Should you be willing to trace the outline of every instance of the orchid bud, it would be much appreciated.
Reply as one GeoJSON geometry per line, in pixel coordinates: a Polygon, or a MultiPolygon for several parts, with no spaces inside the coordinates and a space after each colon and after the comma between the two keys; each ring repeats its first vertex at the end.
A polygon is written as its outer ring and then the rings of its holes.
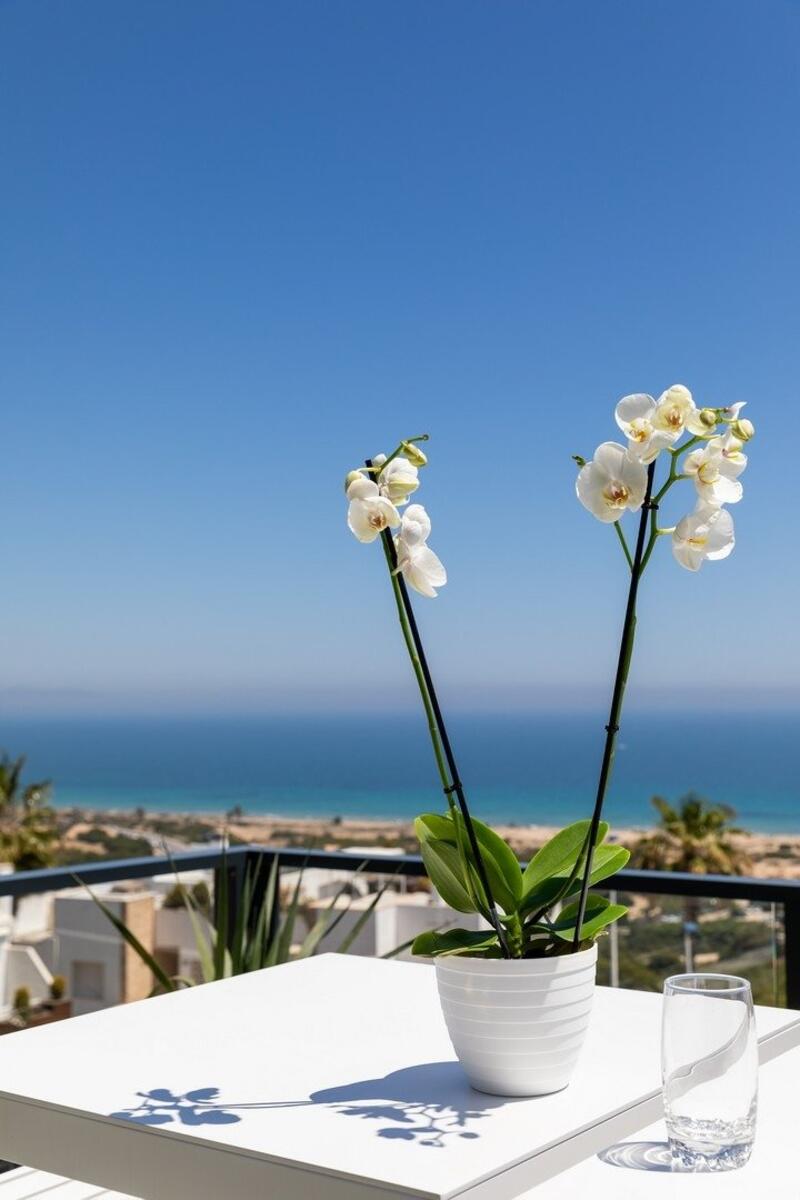
{"type": "Polygon", "coordinates": [[[346,493],[352,483],[360,478],[364,478],[362,472],[358,470],[352,470],[346,476],[344,489],[346,493]]]}
{"type": "Polygon", "coordinates": [[[747,442],[755,435],[755,429],[753,423],[745,418],[734,420],[731,426],[731,431],[736,438],[742,442],[747,442]]]}
{"type": "Polygon", "coordinates": [[[418,468],[425,466],[428,461],[427,457],[422,450],[417,447],[414,443],[403,441],[401,444],[401,452],[408,462],[418,468]]]}
{"type": "Polygon", "coordinates": [[[351,471],[347,477],[346,484],[346,494],[349,500],[361,499],[365,500],[374,498],[379,494],[377,484],[364,473],[360,471],[351,471]]]}
{"type": "Polygon", "coordinates": [[[718,417],[714,409],[706,407],[700,410],[697,415],[700,425],[710,432],[716,428],[718,417]]]}

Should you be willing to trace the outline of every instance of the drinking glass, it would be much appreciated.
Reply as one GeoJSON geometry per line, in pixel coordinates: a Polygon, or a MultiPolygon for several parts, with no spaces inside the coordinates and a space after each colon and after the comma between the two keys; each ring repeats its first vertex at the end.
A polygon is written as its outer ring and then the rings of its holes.
{"type": "Polygon", "coordinates": [[[667,1131],[673,1159],[679,1169],[696,1171],[741,1168],[750,1159],[756,1123],[758,1055],[752,996],[748,980],[724,974],[686,974],[669,977],[664,986],[662,1037],[662,1078],[667,1131]]]}

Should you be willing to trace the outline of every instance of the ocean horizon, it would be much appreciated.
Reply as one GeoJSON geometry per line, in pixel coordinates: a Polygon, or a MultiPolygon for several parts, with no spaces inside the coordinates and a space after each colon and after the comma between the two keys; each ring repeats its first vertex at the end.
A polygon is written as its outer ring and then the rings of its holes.
{"type": "MultiPolygon", "coordinates": [[[[423,811],[440,810],[444,805],[423,720],[417,715],[347,715],[321,716],[105,718],[5,718],[0,725],[0,750],[27,757],[26,780],[52,778],[56,805],[102,809],[147,809],[190,813],[223,812],[239,804],[247,813],[299,817],[351,817],[406,820],[423,811]]],[[[655,820],[650,798],[658,794],[674,802],[690,790],[735,809],[741,826],[756,832],[800,833],[800,783],[797,770],[798,715],[761,713],[757,715],[638,713],[624,720],[606,809],[607,818],[617,826],[647,826],[655,820]]],[[[563,824],[591,813],[603,739],[603,717],[591,713],[451,716],[449,728],[472,809],[486,821],[522,824],[563,824]]]]}

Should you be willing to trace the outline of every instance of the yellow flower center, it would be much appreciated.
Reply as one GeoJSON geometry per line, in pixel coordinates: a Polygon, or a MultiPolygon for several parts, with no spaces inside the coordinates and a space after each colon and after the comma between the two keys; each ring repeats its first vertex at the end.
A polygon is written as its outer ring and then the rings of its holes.
{"type": "Polygon", "coordinates": [[[610,506],[615,507],[626,507],[630,495],[629,489],[621,482],[615,480],[608,483],[603,493],[610,506]]]}
{"type": "Polygon", "coordinates": [[[705,484],[712,484],[719,479],[720,473],[717,467],[711,462],[706,462],[701,465],[698,471],[698,477],[701,482],[705,484]]]}
{"type": "Polygon", "coordinates": [[[649,436],[650,428],[648,421],[636,420],[630,423],[629,432],[630,440],[640,443],[645,442],[649,436]]]}
{"type": "Polygon", "coordinates": [[[368,522],[371,527],[377,530],[382,531],[387,525],[387,520],[383,513],[379,511],[372,511],[368,518],[368,522]]]}
{"type": "Polygon", "coordinates": [[[689,545],[696,549],[701,549],[704,547],[708,540],[707,536],[702,536],[696,535],[687,539],[689,545]]]}
{"type": "Polygon", "coordinates": [[[683,416],[679,407],[674,406],[664,411],[663,418],[665,423],[671,430],[680,430],[683,425],[683,416]]]}

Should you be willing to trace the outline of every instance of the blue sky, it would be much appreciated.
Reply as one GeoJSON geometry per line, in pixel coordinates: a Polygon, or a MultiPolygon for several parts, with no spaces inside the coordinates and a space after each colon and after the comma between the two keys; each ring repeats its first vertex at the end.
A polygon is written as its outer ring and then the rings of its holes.
{"type": "MultiPolygon", "coordinates": [[[[343,472],[403,436],[430,431],[430,464],[420,494],[435,524],[431,541],[451,574],[439,599],[418,604],[431,659],[448,705],[497,709],[594,704],[608,692],[624,603],[625,572],[613,535],[576,504],[571,456],[617,436],[612,407],[621,394],[684,382],[704,404],[747,400],[756,427],[732,557],[693,576],[677,567],[664,544],[644,582],[631,699],[701,711],[798,704],[796,461],[798,414],[800,8],[792,2],[548,3],[205,0],[0,0],[0,388],[3,394],[1,712],[238,711],[405,707],[415,702],[378,548],[358,546],[344,528],[343,472]]],[[[687,483],[677,510],[694,505],[687,483]]]]}

